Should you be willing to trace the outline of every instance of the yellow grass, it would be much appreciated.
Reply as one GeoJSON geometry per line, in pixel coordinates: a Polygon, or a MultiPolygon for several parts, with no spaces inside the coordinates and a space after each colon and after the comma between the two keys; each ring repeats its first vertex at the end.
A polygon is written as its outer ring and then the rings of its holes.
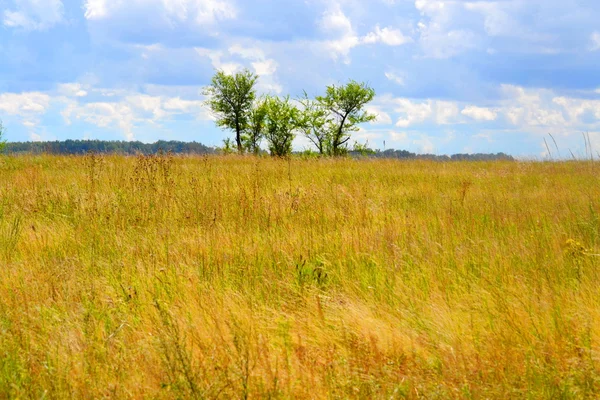
{"type": "Polygon", "coordinates": [[[353,160],[276,160],[247,157],[91,157],[28,156],[0,158],[0,398],[562,398],[598,398],[600,387],[600,166],[587,162],[541,163],[507,162],[450,163],[353,160]]]}

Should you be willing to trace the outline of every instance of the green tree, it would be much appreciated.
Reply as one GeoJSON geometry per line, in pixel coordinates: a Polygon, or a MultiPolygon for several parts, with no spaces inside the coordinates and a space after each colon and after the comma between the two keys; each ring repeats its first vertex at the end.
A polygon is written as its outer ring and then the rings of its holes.
{"type": "Polygon", "coordinates": [[[304,135],[306,137],[315,145],[320,155],[324,155],[329,154],[330,150],[331,137],[328,127],[329,120],[328,111],[320,102],[309,99],[307,93],[304,91],[304,97],[299,100],[303,107],[301,114],[301,120],[300,129],[304,135]]]}
{"type": "Polygon", "coordinates": [[[206,103],[216,117],[216,122],[217,126],[235,131],[235,138],[238,152],[243,153],[242,133],[247,129],[250,114],[256,94],[254,89],[258,76],[248,70],[244,71],[229,75],[222,71],[218,71],[213,77],[209,86],[205,88],[204,94],[209,97],[206,103]]]}
{"type": "Polygon", "coordinates": [[[267,106],[268,98],[265,98],[258,101],[252,108],[249,113],[247,126],[242,138],[243,143],[248,152],[254,153],[256,156],[260,151],[260,143],[264,135],[264,131],[266,126],[268,109],[267,106]]]}
{"type": "Polygon", "coordinates": [[[4,126],[2,122],[2,120],[0,120],[0,152],[1,154],[4,150],[6,146],[5,133],[6,132],[4,126]]]}
{"type": "Polygon", "coordinates": [[[292,150],[292,142],[295,137],[295,133],[302,124],[300,112],[292,103],[291,105],[289,96],[282,99],[276,97],[272,97],[266,100],[266,108],[267,112],[266,123],[265,136],[269,144],[270,155],[282,157],[290,155],[292,150]]]}
{"type": "Polygon", "coordinates": [[[376,115],[370,114],[363,109],[375,96],[375,91],[366,84],[351,81],[345,85],[341,86],[332,85],[327,87],[325,96],[320,96],[316,98],[317,102],[330,113],[330,118],[325,126],[329,141],[331,154],[335,156],[344,155],[347,151],[347,144],[350,139],[350,133],[357,131],[359,124],[372,121],[376,119],[376,115]]]}
{"type": "Polygon", "coordinates": [[[352,151],[363,156],[368,156],[377,154],[377,152],[369,147],[368,143],[368,139],[364,144],[362,144],[356,141],[354,143],[353,149],[352,151]]]}

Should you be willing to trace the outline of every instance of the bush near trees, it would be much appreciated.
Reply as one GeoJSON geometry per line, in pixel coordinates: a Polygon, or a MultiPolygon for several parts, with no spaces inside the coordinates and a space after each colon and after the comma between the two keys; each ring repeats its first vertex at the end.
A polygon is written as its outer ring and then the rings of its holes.
{"type": "Polygon", "coordinates": [[[265,136],[269,145],[269,150],[272,156],[283,157],[292,154],[292,142],[296,136],[296,132],[302,124],[302,119],[300,110],[290,102],[290,98],[286,97],[282,99],[278,97],[271,97],[267,100],[266,107],[266,117],[265,136]]]}
{"type": "Polygon", "coordinates": [[[256,155],[260,153],[260,144],[263,138],[265,129],[267,124],[269,98],[267,97],[259,100],[255,103],[249,112],[247,126],[242,136],[242,140],[245,150],[256,155]]]}
{"type": "MultiPolygon", "coordinates": [[[[276,156],[286,156],[292,153],[292,143],[297,133],[302,133],[316,148],[320,155],[339,156],[347,154],[351,133],[358,130],[358,125],[376,120],[376,116],[365,111],[365,106],[375,98],[375,91],[365,83],[351,81],[344,85],[331,85],[327,87],[324,95],[310,99],[306,92],[297,102],[300,107],[294,105],[289,96],[282,98],[269,96],[256,101],[256,84],[259,76],[247,70],[230,75],[218,70],[204,93],[208,96],[207,105],[215,116],[217,125],[234,132],[238,153],[248,152],[259,154],[261,140],[266,138],[271,155],[276,156]]],[[[232,146],[228,139],[224,146],[229,150],[232,146]]]]}

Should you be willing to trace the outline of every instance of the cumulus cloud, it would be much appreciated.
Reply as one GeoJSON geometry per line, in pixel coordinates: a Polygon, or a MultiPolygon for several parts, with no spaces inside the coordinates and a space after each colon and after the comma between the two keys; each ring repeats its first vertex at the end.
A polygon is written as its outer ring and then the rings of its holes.
{"type": "Polygon", "coordinates": [[[368,44],[377,43],[382,43],[391,46],[399,46],[413,41],[412,38],[403,35],[401,31],[399,30],[388,27],[381,29],[379,25],[377,25],[374,31],[369,33],[363,38],[363,42],[368,44]]]}
{"type": "Polygon", "coordinates": [[[12,9],[6,9],[3,13],[3,22],[4,26],[12,28],[21,28],[25,30],[46,30],[62,22],[64,10],[63,4],[61,0],[13,0],[14,5],[12,9]]]}
{"type": "Polygon", "coordinates": [[[600,32],[593,32],[590,38],[590,48],[589,46],[590,51],[596,51],[600,50],[600,32]]]}
{"type": "Polygon", "coordinates": [[[86,89],[86,85],[83,85],[79,83],[67,83],[65,84],[58,84],[57,89],[58,93],[66,96],[73,97],[84,97],[88,95],[88,93],[86,89]]]}
{"type": "Polygon", "coordinates": [[[223,20],[235,18],[237,14],[235,7],[226,0],[131,0],[127,1],[121,0],[86,0],[84,4],[84,14],[86,19],[91,20],[101,20],[125,14],[132,14],[138,12],[146,12],[146,10],[152,10],[152,14],[161,16],[167,21],[171,23],[192,22],[198,24],[213,23],[219,20],[223,20]]]}
{"type": "Polygon", "coordinates": [[[355,31],[350,20],[345,14],[338,3],[334,3],[331,8],[324,12],[318,23],[322,31],[328,38],[321,43],[324,50],[330,52],[331,56],[335,59],[343,56],[344,62],[349,63],[349,51],[360,44],[360,40],[355,31]]]}
{"type": "Polygon", "coordinates": [[[387,125],[392,124],[392,119],[390,115],[380,107],[375,105],[371,105],[366,107],[366,111],[377,116],[377,119],[372,124],[387,125]]]}
{"type": "MultiPolygon", "coordinates": [[[[86,122],[101,128],[116,129],[120,130],[126,140],[135,140],[135,130],[143,124],[158,124],[179,117],[190,117],[199,121],[205,121],[213,119],[205,108],[202,98],[184,99],[167,95],[152,95],[133,92],[120,93],[114,96],[102,89],[90,88],[91,94],[95,97],[100,97],[99,101],[85,102],[72,91],[70,97],[63,101],[66,105],[61,113],[66,125],[72,124],[74,120],[86,122]]],[[[75,88],[79,84],[70,84],[75,88]]],[[[157,87],[152,90],[157,91],[157,87]]]]}
{"type": "Polygon", "coordinates": [[[564,127],[567,123],[563,115],[562,111],[553,106],[551,99],[553,94],[552,91],[545,89],[530,90],[514,85],[502,85],[501,90],[506,97],[503,109],[507,119],[512,125],[534,127],[564,127]]]}
{"type": "Polygon", "coordinates": [[[415,0],[415,8],[421,13],[422,19],[417,25],[419,34],[419,42],[422,51],[426,57],[437,58],[449,58],[457,55],[476,47],[478,43],[478,39],[476,34],[472,29],[462,26],[458,22],[464,20],[464,3],[453,1],[431,0],[415,0]]]}
{"type": "Polygon", "coordinates": [[[497,116],[497,112],[489,108],[481,107],[471,105],[464,108],[461,112],[461,114],[466,116],[477,121],[492,121],[496,120],[497,116]]]}
{"type": "Polygon", "coordinates": [[[245,67],[251,67],[260,78],[257,84],[257,90],[264,93],[281,93],[284,89],[274,76],[278,68],[278,64],[274,59],[268,58],[262,49],[255,47],[236,44],[229,47],[227,52],[200,48],[196,48],[196,53],[203,57],[208,57],[211,61],[214,69],[221,70],[227,74],[232,74],[240,71],[245,67]]]}
{"type": "Polygon", "coordinates": [[[430,118],[433,112],[432,101],[428,100],[427,102],[419,103],[414,102],[408,99],[396,99],[397,107],[395,111],[402,115],[397,121],[396,126],[401,127],[408,127],[417,123],[421,123],[430,118]]]}
{"type": "Polygon", "coordinates": [[[19,94],[13,93],[6,93],[0,94],[0,111],[1,111],[9,115],[14,115],[24,117],[38,116],[44,114],[47,110],[49,108],[51,99],[49,95],[39,92],[27,92],[19,94]]]}
{"type": "Polygon", "coordinates": [[[456,118],[459,113],[459,108],[456,102],[450,101],[438,101],[440,100],[434,102],[434,112],[436,124],[443,125],[451,124],[456,122],[456,118]]]}

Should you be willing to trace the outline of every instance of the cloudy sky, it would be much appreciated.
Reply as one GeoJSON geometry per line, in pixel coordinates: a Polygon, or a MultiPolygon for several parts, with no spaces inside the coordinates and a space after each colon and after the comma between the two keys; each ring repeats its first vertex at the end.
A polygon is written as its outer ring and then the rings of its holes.
{"type": "MultiPolygon", "coordinates": [[[[355,138],[376,148],[395,148],[440,154],[463,152],[505,152],[515,155],[539,157],[545,154],[544,138],[552,133],[562,153],[585,154],[582,132],[588,132],[596,152],[600,149],[600,0],[499,0],[495,1],[429,0],[0,0],[0,113],[10,141],[79,139],[156,140],[194,140],[217,146],[228,134],[217,129],[202,104],[202,89],[217,68],[232,72],[247,67],[260,75],[260,92],[298,96],[305,90],[312,96],[321,93],[326,85],[353,79],[370,83],[378,93],[371,110],[379,115],[378,122],[366,126],[355,138]]],[[[295,148],[309,146],[306,141],[298,139],[295,148]]]]}

